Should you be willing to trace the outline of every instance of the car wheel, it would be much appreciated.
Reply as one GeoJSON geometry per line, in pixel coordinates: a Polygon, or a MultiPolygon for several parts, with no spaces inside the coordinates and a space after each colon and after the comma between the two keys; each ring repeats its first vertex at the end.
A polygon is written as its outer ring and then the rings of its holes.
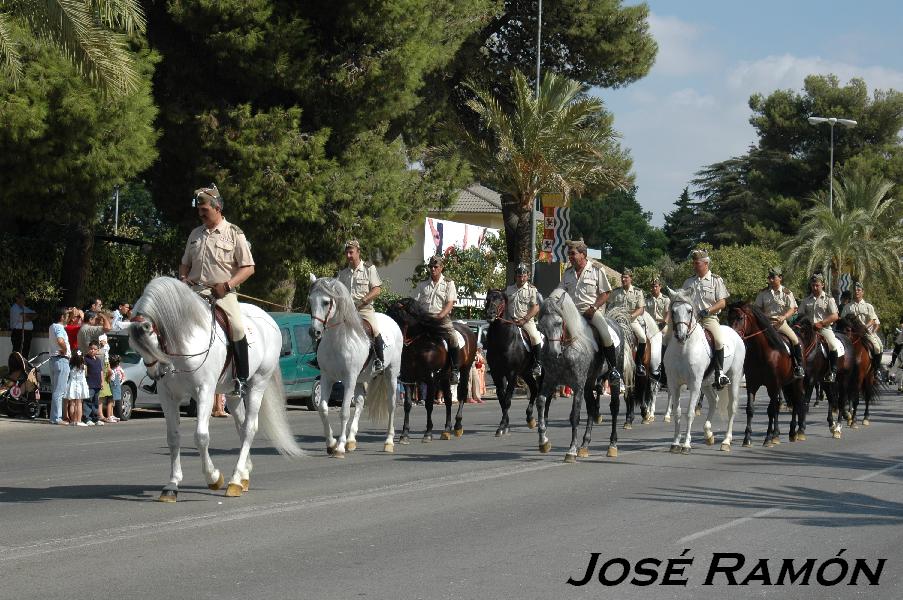
{"type": "Polygon", "coordinates": [[[186,415],[189,417],[197,417],[198,413],[198,405],[195,399],[191,398],[189,402],[188,406],[186,410],[186,415]]]}
{"type": "Polygon", "coordinates": [[[311,411],[317,411],[318,405],[321,395],[321,385],[319,380],[316,380],[312,388],[311,395],[307,400],[307,409],[311,411]]]}
{"type": "Polygon", "coordinates": [[[115,403],[114,414],[122,421],[128,421],[130,418],[132,410],[134,406],[134,402],[136,395],[135,387],[130,383],[126,383],[121,387],[122,395],[122,400],[115,403]]]}

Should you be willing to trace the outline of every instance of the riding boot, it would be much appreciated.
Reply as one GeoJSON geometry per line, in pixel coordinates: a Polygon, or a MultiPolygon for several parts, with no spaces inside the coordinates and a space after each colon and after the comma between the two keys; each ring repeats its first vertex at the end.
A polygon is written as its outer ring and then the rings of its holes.
{"type": "Polygon", "coordinates": [[[374,338],[373,343],[374,356],[373,367],[374,371],[378,373],[383,371],[385,367],[384,364],[384,356],[383,352],[384,344],[381,333],[374,338]]]}
{"type": "Polygon", "coordinates": [[[457,385],[460,379],[460,373],[458,365],[460,349],[452,346],[449,343],[448,349],[449,361],[451,369],[450,374],[450,384],[457,385]]]}
{"type": "Polygon", "coordinates": [[[609,380],[610,384],[614,384],[620,381],[621,377],[621,374],[618,369],[617,364],[616,351],[614,345],[610,346],[602,346],[603,354],[609,366],[609,380]]]}
{"type": "Polygon", "coordinates": [[[803,366],[802,347],[798,344],[791,347],[791,352],[794,368],[793,372],[795,380],[804,378],[805,374],[803,366]]]}
{"type": "Polygon", "coordinates": [[[313,354],[313,358],[307,361],[307,364],[315,368],[319,369],[318,358],[317,354],[318,348],[320,341],[318,340],[313,343],[313,348],[312,350],[313,354]]]}
{"type": "Polygon", "coordinates": [[[724,349],[714,349],[715,375],[715,380],[713,386],[719,390],[731,383],[730,380],[723,371],[724,355],[724,349]]]}
{"type": "Polygon", "coordinates": [[[882,365],[883,357],[883,353],[877,352],[872,354],[872,361],[873,369],[875,373],[880,373],[882,365]]]}
{"type": "Polygon", "coordinates": [[[243,395],[249,374],[248,347],[248,342],[246,337],[231,342],[234,354],[235,367],[236,371],[235,386],[233,394],[240,397],[243,395]]]}
{"type": "Polygon", "coordinates": [[[530,349],[530,354],[533,361],[533,377],[539,377],[542,373],[542,366],[539,362],[540,352],[542,352],[542,344],[537,344],[530,349]]]}
{"type": "Polygon", "coordinates": [[[828,353],[829,371],[826,375],[824,379],[825,383],[833,383],[836,381],[837,365],[838,356],[836,351],[833,350],[828,353]]]}
{"type": "Polygon", "coordinates": [[[646,376],[646,370],[643,362],[645,355],[646,343],[638,343],[635,356],[636,374],[638,377],[642,377],[646,376]]]}

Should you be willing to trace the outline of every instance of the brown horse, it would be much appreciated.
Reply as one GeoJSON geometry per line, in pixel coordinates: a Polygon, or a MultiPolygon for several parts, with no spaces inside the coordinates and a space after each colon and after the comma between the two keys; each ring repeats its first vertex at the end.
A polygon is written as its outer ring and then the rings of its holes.
{"type": "Polygon", "coordinates": [[[763,445],[770,447],[780,443],[778,422],[780,410],[780,391],[793,408],[789,437],[790,441],[805,441],[806,406],[803,400],[803,380],[794,378],[793,365],[788,342],[773,326],[770,319],[757,306],[747,303],[734,303],[728,309],[728,323],[743,338],[747,351],[744,364],[747,392],[747,422],[743,446],[750,446],[755,395],[759,388],[765,386],[769,397],[768,414],[768,426],[763,445]]]}
{"type": "Polygon", "coordinates": [[[875,365],[872,360],[872,350],[867,340],[868,332],[859,319],[852,315],[849,315],[838,322],[837,330],[842,332],[848,336],[852,347],[852,352],[846,358],[851,364],[854,380],[849,388],[848,396],[850,411],[847,418],[849,426],[854,429],[859,428],[856,419],[860,397],[865,400],[865,409],[862,418],[862,426],[869,426],[869,410],[871,402],[875,399],[876,381],[875,365]]]}
{"type": "MultiPolygon", "coordinates": [[[[453,430],[451,423],[452,401],[448,353],[442,339],[439,321],[424,311],[410,297],[399,301],[390,306],[386,314],[398,323],[404,337],[399,381],[407,385],[427,384],[427,395],[422,399],[427,413],[427,425],[422,442],[431,442],[433,438],[432,410],[437,391],[441,390],[445,401],[446,423],[440,439],[449,440],[453,432],[456,437],[463,435],[462,412],[468,392],[469,377],[476,353],[476,335],[463,323],[453,323],[454,328],[463,336],[464,343],[459,353],[460,380],[457,386],[458,407],[453,430]]],[[[409,444],[409,418],[411,407],[411,393],[404,396],[404,426],[399,440],[400,444],[409,444]]]]}

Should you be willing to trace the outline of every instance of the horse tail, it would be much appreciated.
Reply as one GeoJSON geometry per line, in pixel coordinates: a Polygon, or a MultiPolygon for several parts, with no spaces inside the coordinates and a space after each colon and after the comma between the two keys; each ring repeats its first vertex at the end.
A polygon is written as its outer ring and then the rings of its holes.
{"type": "Polygon", "coordinates": [[[390,377],[386,369],[384,371],[372,379],[368,386],[366,404],[368,417],[371,423],[375,425],[384,425],[388,423],[390,411],[394,410],[395,402],[395,391],[390,389],[390,377]]]}
{"type": "Polygon", "coordinates": [[[287,456],[302,456],[306,454],[297,444],[287,422],[286,409],[286,403],[280,369],[277,365],[267,385],[262,398],[259,414],[259,424],[264,434],[274,445],[279,452],[287,456]]]}

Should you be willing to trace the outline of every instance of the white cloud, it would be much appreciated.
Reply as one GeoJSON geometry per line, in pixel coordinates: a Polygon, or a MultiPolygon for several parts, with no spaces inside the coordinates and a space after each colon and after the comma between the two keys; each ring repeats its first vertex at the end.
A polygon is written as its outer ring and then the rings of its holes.
{"type": "Polygon", "coordinates": [[[769,56],[758,60],[741,62],[733,68],[728,77],[728,84],[733,91],[748,94],[756,92],[768,94],[777,89],[788,89],[801,90],[806,76],[814,74],[835,74],[843,84],[855,77],[862,78],[871,89],[903,89],[903,72],[879,66],[864,67],[842,62],[823,59],[819,57],[798,57],[788,54],[776,56],[769,56]]]}
{"type": "Polygon", "coordinates": [[[714,96],[707,94],[703,94],[692,88],[686,88],[669,93],[667,101],[677,105],[686,106],[701,109],[713,108],[716,104],[716,100],[714,96]]]}
{"type": "Polygon", "coordinates": [[[648,20],[651,33],[658,44],[659,49],[652,72],[657,75],[680,76],[704,72],[711,69],[717,62],[716,55],[702,47],[700,43],[704,29],[698,26],[672,16],[661,16],[651,12],[648,20]]]}

